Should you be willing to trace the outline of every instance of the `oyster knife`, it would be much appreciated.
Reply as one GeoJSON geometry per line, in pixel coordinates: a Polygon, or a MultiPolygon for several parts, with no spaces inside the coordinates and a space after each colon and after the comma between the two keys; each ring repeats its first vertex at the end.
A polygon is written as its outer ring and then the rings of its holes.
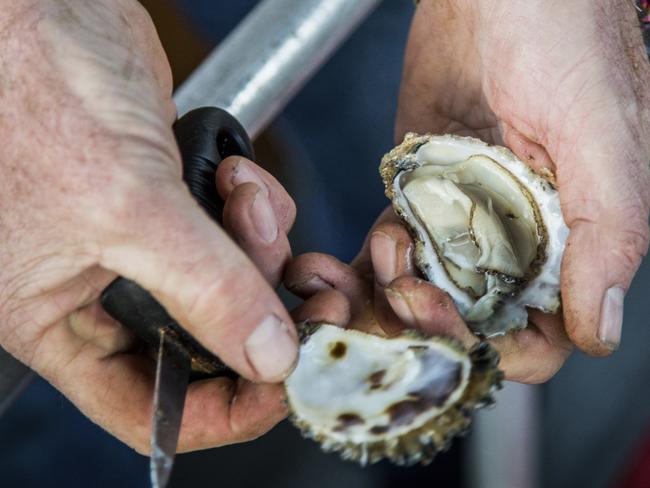
{"type": "Polygon", "coordinates": [[[163,328],[159,330],[160,340],[158,349],[153,404],[151,443],[150,472],[152,487],[157,488],[162,488],[166,487],[170,477],[176,452],[185,400],[191,369],[191,357],[187,350],[175,340],[170,329],[163,328]]]}
{"type": "MultiPolygon", "coordinates": [[[[175,456],[188,384],[191,380],[221,376],[237,377],[235,373],[203,346],[169,315],[163,306],[146,290],[133,281],[120,277],[111,283],[101,294],[101,303],[107,313],[137,335],[153,354],[157,362],[154,394],[151,442],[151,480],[154,488],[164,488],[169,480],[175,456]]],[[[251,143],[245,130],[234,117],[221,109],[205,107],[191,111],[178,120],[173,127],[183,161],[183,178],[196,202],[218,224],[221,220],[223,205],[216,190],[215,175],[217,167],[224,158],[235,154],[252,160],[254,156],[251,143]]]]}

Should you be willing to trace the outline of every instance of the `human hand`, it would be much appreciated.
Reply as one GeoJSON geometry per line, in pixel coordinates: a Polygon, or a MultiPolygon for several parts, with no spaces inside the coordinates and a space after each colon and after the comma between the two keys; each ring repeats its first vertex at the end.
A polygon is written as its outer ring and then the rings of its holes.
{"type": "Polygon", "coordinates": [[[179,444],[181,452],[249,439],[260,435],[285,415],[282,386],[263,383],[278,382],[289,372],[296,358],[296,334],[289,316],[273,290],[291,253],[286,236],[295,216],[294,204],[278,183],[250,162],[234,159],[222,162],[217,175],[218,190],[225,200],[224,224],[241,246],[241,250],[195,203],[181,179],[181,162],[171,129],[175,116],[170,69],[150,18],[137,2],[128,0],[81,2],[66,0],[5,2],[0,13],[0,129],[3,139],[0,154],[0,345],[56,386],[91,419],[140,452],[148,452],[153,384],[153,361],[133,350],[133,336],[103,312],[97,296],[118,275],[134,280],[151,292],[185,328],[245,378],[234,382],[224,378],[195,382],[189,388],[179,444]]]}
{"type": "MultiPolygon", "coordinates": [[[[302,319],[320,320],[325,313],[338,317],[338,324],[346,324],[350,327],[373,333],[394,335],[407,328],[417,329],[427,334],[456,337],[468,348],[480,341],[466,325],[449,296],[439,288],[419,278],[413,266],[412,255],[415,246],[410,236],[390,207],[384,211],[370,231],[361,251],[351,264],[347,265],[328,255],[311,253],[296,257],[288,266],[285,276],[285,286],[298,296],[309,299],[309,314],[303,314],[302,319]]],[[[531,310],[529,314],[530,324],[526,329],[488,340],[502,356],[499,365],[509,380],[531,383],[545,381],[557,371],[572,350],[571,344],[564,331],[559,317],[531,310]]]]}
{"type": "MultiPolygon", "coordinates": [[[[556,176],[564,218],[571,231],[562,264],[561,279],[564,326],[572,342],[588,354],[605,355],[619,347],[624,296],[648,246],[648,211],[650,203],[650,70],[632,2],[621,0],[521,2],[490,0],[483,2],[422,0],[417,8],[407,49],[396,132],[398,141],[406,131],[469,134],[497,144],[505,144],[534,169],[549,168],[556,176]]],[[[520,353],[529,356],[533,343],[523,345],[520,353]]],[[[557,349],[557,359],[566,354],[557,349]]]]}

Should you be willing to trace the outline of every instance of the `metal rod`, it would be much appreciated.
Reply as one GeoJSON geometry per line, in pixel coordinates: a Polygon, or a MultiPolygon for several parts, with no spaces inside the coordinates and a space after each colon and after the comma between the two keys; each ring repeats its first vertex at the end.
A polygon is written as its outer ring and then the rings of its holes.
{"type": "MultiPolygon", "coordinates": [[[[307,81],[382,0],[263,0],[214,51],[177,91],[174,97],[180,114],[201,106],[216,106],[227,110],[239,120],[253,139],[279,113],[307,81]]],[[[18,396],[34,375],[30,369],[0,349],[0,415],[18,396]]]]}
{"type": "Polygon", "coordinates": [[[480,410],[475,416],[469,441],[466,465],[469,472],[469,488],[500,488],[505,487],[538,488],[540,469],[539,463],[541,402],[540,397],[541,391],[539,385],[527,385],[505,381],[503,391],[497,392],[495,408],[488,410],[480,410]]]}
{"type": "Polygon", "coordinates": [[[222,108],[234,115],[247,130],[251,138],[255,138],[268,123],[274,119],[305,83],[368,15],[378,6],[381,0],[266,0],[261,2],[193,74],[177,92],[175,97],[179,114],[202,105],[210,105],[222,108]]]}

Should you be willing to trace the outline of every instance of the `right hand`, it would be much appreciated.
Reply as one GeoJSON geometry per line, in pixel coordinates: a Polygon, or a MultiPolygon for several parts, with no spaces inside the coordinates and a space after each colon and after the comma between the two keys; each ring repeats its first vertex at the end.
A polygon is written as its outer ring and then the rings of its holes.
{"type": "Polygon", "coordinates": [[[224,222],[251,259],[197,206],[181,179],[182,166],[171,128],[175,118],[170,69],[150,18],[137,2],[130,0],[32,0],[4,2],[0,16],[0,318],[0,345],[52,383],[91,419],[140,452],[148,452],[154,363],[143,355],[131,352],[133,336],[104,313],[97,300],[101,291],[118,275],[134,280],[153,294],[180,324],[244,378],[234,383],[224,377],[190,384],[179,445],[181,451],[210,447],[257,437],[286,415],[282,386],[267,384],[281,381],[291,369],[297,356],[297,338],[292,321],[273,290],[291,253],[286,235],[295,217],[294,204],[275,179],[248,161],[232,159],[221,164],[217,177],[218,189],[226,201],[224,222]]]}

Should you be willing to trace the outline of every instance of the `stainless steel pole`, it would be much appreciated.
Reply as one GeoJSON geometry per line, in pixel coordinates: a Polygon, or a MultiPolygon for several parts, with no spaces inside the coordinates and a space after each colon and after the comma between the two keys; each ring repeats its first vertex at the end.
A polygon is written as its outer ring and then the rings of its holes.
{"type": "MultiPolygon", "coordinates": [[[[226,109],[239,120],[253,139],[281,111],[303,85],[382,0],[263,0],[213,52],[178,90],[174,97],[180,114],[201,106],[215,106],[226,109]]],[[[0,414],[7,408],[33,376],[31,371],[0,348],[0,414]]]]}
{"type": "Polygon", "coordinates": [[[175,99],[180,114],[201,105],[211,105],[225,109],[237,118],[253,139],[280,112],[303,85],[355,29],[379,4],[381,0],[266,0],[261,2],[195,72],[177,92],[175,99]]]}
{"type": "Polygon", "coordinates": [[[541,441],[540,435],[541,405],[540,397],[541,393],[539,385],[528,385],[504,381],[504,389],[496,394],[496,405],[492,410],[480,410],[475,416],[469,441],[466,462],[469,479],[468,488],[502,488],[506,487],[527,488],[538,488],[540,469],[539,465],[541,441]]]}

